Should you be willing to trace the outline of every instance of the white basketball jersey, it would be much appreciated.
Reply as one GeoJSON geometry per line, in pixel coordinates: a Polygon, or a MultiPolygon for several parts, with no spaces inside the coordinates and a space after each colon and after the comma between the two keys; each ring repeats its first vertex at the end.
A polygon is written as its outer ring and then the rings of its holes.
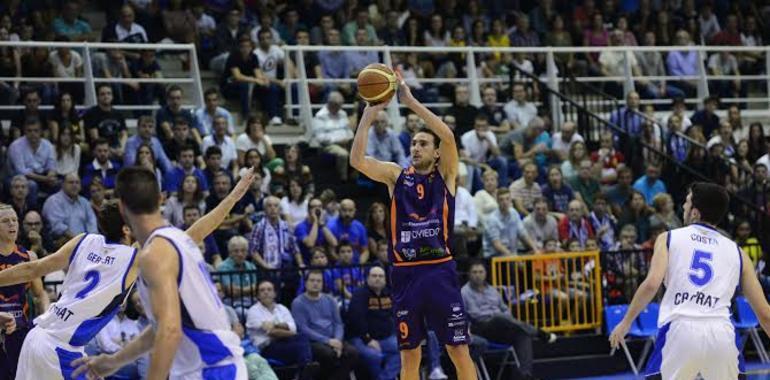
{"type": "Polygon", "coordinates": [[[36,318],[34,322],[37,327],[45,330],[50,334],[73,346],[84,346],[111,320],[118,311],[120,304],[124,302],[131,284],[126,284],[126,278],[136,256],[136,249],[120,244],[110,244],[106,242],[104,236],[96,234],[87,234],[79,241],[71,255],[67,273],[62,285],[62,291],[58,301],[51,305],[45,313],[36,318]]]}
{"type": "MultiPolygon", "coordinates": [[[[184,231],[172,226],[157,228],[148,238],[145,244],[149,244],[154,239],[166,239],[173,245],[179,257],[179,273],[177,279],[182,321],[183,336],[175,356],[171,371],[172,378],[187,374],[197,372],[208,366],[240,360],[243,353],[238,336],[232,330],[224,308],[209,274],[207,266],[197,245],[184,231]]],[[[142,303],[152,324],[156,325],[148,288],[142,279],[137,285],[142,303]]]]}
{"type": "Polygon", "coordinates": [[[731,300],[739,284],[742,268],[742,258],[739,247],[734,242],[711,227],[700,224],[693,224],[688,226],[670,231],[668,238],[668,266],[664,282],[666,289],[661,305],[658,324],[662,326],[680,317],[693,318],[715,318],[729,320],[731,300]]]}

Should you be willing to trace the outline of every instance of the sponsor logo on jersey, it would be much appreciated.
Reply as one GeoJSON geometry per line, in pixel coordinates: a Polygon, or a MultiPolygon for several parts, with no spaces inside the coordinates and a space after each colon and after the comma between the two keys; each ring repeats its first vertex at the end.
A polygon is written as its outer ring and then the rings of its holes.
{"type": "Polygon", "coordinates": [[[408,260],[412,260],[416,258],[417,254],[415,249],[413,248],[403,248],[402,251],[402,255],[408,260]]]}
{"type": "Polygon", "coordinates": [[[396,312],[396,317],[400,318],[408,315],[408,310],[400,310],[396,312]]]}

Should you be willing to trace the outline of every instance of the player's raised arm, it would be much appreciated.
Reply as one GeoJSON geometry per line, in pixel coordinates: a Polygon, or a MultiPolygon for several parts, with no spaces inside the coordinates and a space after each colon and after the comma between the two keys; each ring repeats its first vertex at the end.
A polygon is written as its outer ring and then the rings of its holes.
{"type": "Polygon", "coordinates": [[[741,285],[744,295],[758,318],[760,324],[766,334],[770,335],[770,307],[765,297],[761,286],[757,278],[752,261],[747,254],[741,251],[742,262],[741,285]]]}
{"type": "Polygon", "coordinates": [[[409,87],[404,80],[400,72],[396,70],[397,79],[399,84],[399,97],[400,101],[421,118],[425,123],[426,127],[436,134],[440,140],[440,151],[439,170],[450,186],[450,190],[454,191],[454,186],[459,168],[459,158],[457,146],[453,131],[436,115],[421,103],[413,96],[409,87]]]}
{"type": "Polygon", "coordinates": [[[86,234],[81,234],[71,239],[53,254],[49,255],[42,259],[34,260],[0,271],[0,287],[29,282],[36,279],[38,280],[45,275],[52,272],[65,269],[68,265],[72,254],[80,241],[84,238],[86,234]]]}
{"type": "Polygon", "coordinates": [[[366,156],[366,146],[368,141],[369,131],[371,125],[379,111],[383,110],[388,102],[384,102],[376,105],[367,105],[359,122],[352,145],[350,155],[350,162],[351,166],[373,180],[386,184],[391,191],[399,175],[401,169],[396,163],[380,161],[370,156],[366,156]]]}
{"type": "Polygon", "coordinates": [[[634,296],[626,314],[623,319],[616,327],[610,335],[610,343],[613,348],[617,348],[624,339],[628,332],[632,323],[646,306],[655,296],[666,274],[668,259],[667,237],[670,232],[658,236],[655,243],[653,256],[651,262],[650,269],[645,279],[640,285],[634,296]]]}
{"type": "Polygon", "coordinates": [[[199,242],[215,231],[226,218],[234,206],[236,205],[249,189],[255,178],[254,171],[253,167],[246,171],[239,181],[230,193],[220,202],[218,206],[202,217],[185,231],[194,241],[199,242]]]}

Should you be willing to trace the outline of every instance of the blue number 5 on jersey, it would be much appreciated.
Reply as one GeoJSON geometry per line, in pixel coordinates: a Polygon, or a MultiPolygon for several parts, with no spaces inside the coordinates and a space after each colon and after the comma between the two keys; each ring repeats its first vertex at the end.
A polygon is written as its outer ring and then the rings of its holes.
{"type": "Polygon", "coordinates": [[[709,283],[713,276],[713,271],[711,263],[713,257],[712,253],[699,250],[695,250],[693,254],[692,261],[690,266],[689,277],[690,281],[697,286],[701,287],[709,283]]]}

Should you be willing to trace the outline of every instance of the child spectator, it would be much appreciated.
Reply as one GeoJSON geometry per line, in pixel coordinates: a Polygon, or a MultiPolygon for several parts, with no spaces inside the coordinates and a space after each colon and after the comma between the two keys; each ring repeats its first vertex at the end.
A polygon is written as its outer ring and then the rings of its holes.
{"type": "Polygon", "coordinates": [[[341,241],[338,250],[338,258],[337,265],[344,267],[335,269],[334,274],[334,281],[337,294],[341,294],[344,300],[350,300],[355,289],[361,286],[365,283],[365,275],[360,267],[350,267],[354,265],[353,258],[353,248],[350,242],[346,241],[341,241]]]}

